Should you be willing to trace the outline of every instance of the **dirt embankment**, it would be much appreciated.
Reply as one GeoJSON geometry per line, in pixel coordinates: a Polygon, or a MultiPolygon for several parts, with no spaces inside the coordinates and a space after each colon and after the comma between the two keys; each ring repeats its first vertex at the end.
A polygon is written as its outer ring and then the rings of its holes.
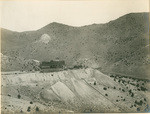
{"type": "Polygon", "coordinates": [[[68,70],[64,71],[49,73],[41,73],[35,72],[37,73],[8,73],[2,74],[2,109],[4,112],[9,111],[9,112],[13,111],[22,112],[45,112],[43,111],[50,112],[135,112],[139,111],[142,112],[146,110],[149,98],[145,95],[149,93],[149,89],[144,86],[143,83],[144,81],[140,80],[128,79],[130,78],[108,76],[95,69],[88,68],[86,69],[68,70]],[[145,87],[145,91],[141,90],[145,87]]]}

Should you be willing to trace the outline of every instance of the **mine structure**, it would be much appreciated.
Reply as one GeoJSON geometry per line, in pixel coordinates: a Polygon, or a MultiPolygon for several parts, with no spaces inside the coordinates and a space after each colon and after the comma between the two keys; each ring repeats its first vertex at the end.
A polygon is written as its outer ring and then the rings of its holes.
{"type": "Polygon", "coordinates": [[[57,60],[51,60],[50,62],[46,61],[41,62],[40,65],[40,72],[54,72],[64,70],[64,69],[66,65],[65,66],[65,61],[61,60],[63,61],[57,60]]]}

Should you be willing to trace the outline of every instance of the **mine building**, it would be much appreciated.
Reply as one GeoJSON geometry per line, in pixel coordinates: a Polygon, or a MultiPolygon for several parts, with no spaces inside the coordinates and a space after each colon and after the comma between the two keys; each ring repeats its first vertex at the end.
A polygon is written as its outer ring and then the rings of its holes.
{"type": "Polygon", "coordinates": [[[52,60],[50,62],[44,61],[40,63],[40,66],[41,72],[52,72],[64,70],[65,66],[65,61],[61,61],[57,60],[56,61],[52,60]]]}

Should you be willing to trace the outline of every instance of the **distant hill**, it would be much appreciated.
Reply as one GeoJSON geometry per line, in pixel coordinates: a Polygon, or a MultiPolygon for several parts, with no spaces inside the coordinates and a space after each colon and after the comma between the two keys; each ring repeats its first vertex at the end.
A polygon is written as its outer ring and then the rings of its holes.
{"type": "Polygon", "coordinates": [[[17,32],[12,31],[4,29],[1,30],[2,34],[2,54],[13,57],[21,57],[27,59],[35,59],[41,61],[49,61],[53,59],[58,58],[65,61],[69,67],[75,64],[84,64],[90,67],[94,67],[98,68],[102,71],[107,72],[123,73],[123,74],[136,76],[146,77],[149,73],[147,69],[150,67],[148,62],[149,50],[149,22],[148,18],[150,13],[130,13],[119,18],[115,20],[109,22],[105,24],[95,24],[79,27],[74,27],[54,22],[55,23],[51,23],[40,29],[35,31],[17,32]]]}

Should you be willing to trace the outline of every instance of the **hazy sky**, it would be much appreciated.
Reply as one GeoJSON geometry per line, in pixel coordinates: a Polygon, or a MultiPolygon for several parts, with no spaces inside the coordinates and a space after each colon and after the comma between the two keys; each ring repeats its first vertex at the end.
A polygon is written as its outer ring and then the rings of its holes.
{"type": "Polygon", "coordinates": [[[24,1],[20,0],[16,1],[14,0],[0,1],[1,5],[1,27],[12,30],[17,31],[21,31],[36,30],[52,22],[56,22],[63,23],[68,25],[77,26],[81,26],[96,23],[104,23],[108,22],[128,13],[135,12],[148,12],[149,10],[149,0],[110,0],[84,1],[58,1],[42,0],[44,1],[38,0],[39,1],[33,0],[35,1],[28,0],[24,1]]]}

